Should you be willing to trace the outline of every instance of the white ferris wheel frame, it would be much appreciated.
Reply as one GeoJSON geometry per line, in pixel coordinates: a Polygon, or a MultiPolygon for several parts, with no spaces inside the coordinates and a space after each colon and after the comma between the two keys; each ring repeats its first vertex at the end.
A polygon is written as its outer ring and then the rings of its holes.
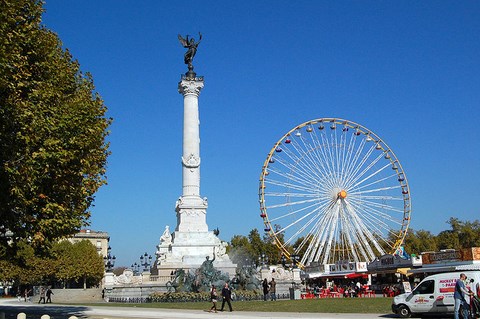
{"type": "Polygon", "coordinates": [[[347,260],[352,261],[372,261],[378,254],[393,253],[402,243],[409,227],[411,211],[410,191],[407,179],[401,164],[393,151],[379,136],[359,124],[347,120],[335,118],[323,118],[306,122],[295,127],[279,139],[270,151],[262,167],[259,189],[260,216],[263,220],[265,230],[289,259],[303,249],[303,254],[299,263],[302,267],[313,262],[324,264],[347,260]],[[294,252],[289,249],[298,238],[303,239],[294,252]]]}

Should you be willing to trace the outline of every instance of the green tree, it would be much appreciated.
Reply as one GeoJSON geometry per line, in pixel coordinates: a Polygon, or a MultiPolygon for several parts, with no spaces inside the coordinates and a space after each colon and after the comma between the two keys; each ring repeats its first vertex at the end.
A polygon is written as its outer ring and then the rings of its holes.
{"type": "Polygon", "coordinates": [[[294,252],[295,251],[297,255],[299,255],[301,258],[304,255],[308,247],[311,243],[313,239],[313,237],[309,234],[305,237],[298,237],[296,241],[295,241],[292,246],[294,252]]]}
{"type": "Polygon", "coordinates": [[[109,153],[106,138],[111,120],[105,116],[107,110],[101,98],[96,92],[91,75],[80,72],[79,63],[63,48],[58,36],[40,24],[44,3],[40,0],[0,0],[0,217],[0,245],[4,248],[4,255],[12,254],[8,250],[15,249],[19,239],[28,239],[33,246],[37,248],[47,245],[58,238],[72,234],[88,223],[90,206],[99,187],[106,183],[105,174],[106,159],[109,153]],[[8,244],[7,231],[12,233],[13,244],[8,244]]]}
{"type": "Polygon", "coordinates": [[[254,262],[253,257],[251,254],[251,249],[249,241],[247,237],[242,235],[234,235],[230,242],[230,249],[229,254],[233,262],[237,264],[239,268],[245,265],[250,265],[254,262]]]}
{"type": "Polygon", "coordinates": [[[468,221],[461,221],[457,218],[452,217],[446,222],[450,225],[451,229],[443,231],[438,234],[437,238],[439,249],[454,249],[476,247],[480,246],[480,222],[476,220],[472,222],[468,221]]]}
{"type": "Polygon", "coordinates": [[[437,245],[436,236],[429,231],[425,230],[421,230],[415,231],[410,228],[408,230],[404,240],[404,247],[405,251],[409,254],[414,254],[419,255],[423,252],[432,251],[437,251],[438,249],[437,245]]]}
{"type": "Polygon", "coordinates": [[[53,245],[52,250],[52,254],[54,257],[56,262],[55,267],[56,271],[55,274],[55,278],[62,283],[63,288],[66,288],[69,284],[69,282],[75,278],[75,272],[76,265],[74,255],[74,251],[73,244],[69,241],[63,240],[53,245]]]}
{"type": "Polygon", "coordinates": [[[264,235],[263,239],[264,245],[264,252],[268,258],[269,264],[277,264],[281,262],[282,250],[278,247],[288,247],[285,243],[285,238],[284,240],[285,235],[280,225],[275,224],[273,228],[277,238],[273,238],[269,233],[264,235]]]}
{"type": "MultiPolygon", "coordinates": [[[[238,235],[233,236],[230,242],[232,249],[232,260],[240,266],[244,264],[245,262],[258,264],[261,259],[261,255],[263,254],[267,257],[270,264],[274,264],[280,262],[281,252],[280,250],[270,236],[266,235],[262,238],[257,228],[255,228],[249,232],[248,236],[238,235]]],[[[280,230],[278,226],[276,230],[280,230]]]]}
{"type": "Polygon", "coordinates": [[[12,282],[19,278],[21,271],[20,267],[13,263],[9,261],[5,260],[0,260],[0,282],[12,282]]]}
{"type": "Polygon", "coordinates": [[[90,241],[86,240],[82,240],[82,241],[75,243],[72,248],[72,259],[75,266],[75,274],[74,279],[77,281],[81,280],[83,284],[83,288],[86,289],[88,285],[94,285],[98,284],[103,277],[104,273],[104,264],[102,256],[99,255],[96,248],[90,241]]]}
{"type": "Polygon", "coordinates": [[[262,253],[265,253],[265,244],[260,235],[259,231],[256,228],[251,230],[248,236],[249,241],[250,253],[252,257],[254,260],[258,260],[262,253]]]}

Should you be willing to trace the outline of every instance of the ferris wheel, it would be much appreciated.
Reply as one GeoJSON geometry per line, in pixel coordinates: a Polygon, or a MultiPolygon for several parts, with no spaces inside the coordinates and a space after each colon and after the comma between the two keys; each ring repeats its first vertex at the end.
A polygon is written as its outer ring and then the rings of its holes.
{"type": "Polygon", "coordinates": [[[260,214],[267,232],[287,257],[291,258],[295,255],[300,257],[300,267],[315,262],[326,264],[347,260],[354,262],[371,261],[377,256],[392,253],[399,248],[406,234],[410,221],[411,207],[410,192],[406,176],[398,159],[391,148],[379,137],[371,131],[356,123],[342,119],[324,118],[306,122],[295,127],[278,140],[268,154],[261,171],[259,190],[260,214]]]}

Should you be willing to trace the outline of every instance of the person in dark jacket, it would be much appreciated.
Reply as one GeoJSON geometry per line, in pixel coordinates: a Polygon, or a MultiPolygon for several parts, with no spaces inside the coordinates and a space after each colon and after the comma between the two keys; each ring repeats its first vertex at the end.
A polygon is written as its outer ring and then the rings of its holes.
{"type": "Polygon", "coordinates": [[[231,290],[229,287],[228,283],[225,283],[221,293],[223,298],[222,305],[220,311],[223,311],[225,303],[225,302],[228,304],[230,312],[233,311],[231,304],[231,290]]]}
{"type": "Polygon", "coordinates": [[[46,291],[46,303],[52,303],[51,299],[51,295],[54,294],[50,287],[48,287],[46,291]]]}
{"type": "Polygon", "coordinates": [[[264,301],[267,301],[269,290],[269,285],[267,279],[265,278],[262,283],[263,293],[263,297],[264,301]]]}

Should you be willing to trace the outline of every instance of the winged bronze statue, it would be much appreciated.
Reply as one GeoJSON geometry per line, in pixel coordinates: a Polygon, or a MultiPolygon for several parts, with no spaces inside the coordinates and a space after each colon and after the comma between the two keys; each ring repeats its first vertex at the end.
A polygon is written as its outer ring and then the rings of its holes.
{"type": "Polygon", "coordinates": [[[188,65],[189,70],[193,70],[193,59],[197,51],[198,46],[202,39],[202,35],[199,31],[199,39],[197,43],[193,37],[189,38],[189,35],[186,35],[186,38],[184,38],[179,34],[178,33],[178,38],[183,47],[187,48],[187,52],[184,55],[184,63],[188,65]]]}

